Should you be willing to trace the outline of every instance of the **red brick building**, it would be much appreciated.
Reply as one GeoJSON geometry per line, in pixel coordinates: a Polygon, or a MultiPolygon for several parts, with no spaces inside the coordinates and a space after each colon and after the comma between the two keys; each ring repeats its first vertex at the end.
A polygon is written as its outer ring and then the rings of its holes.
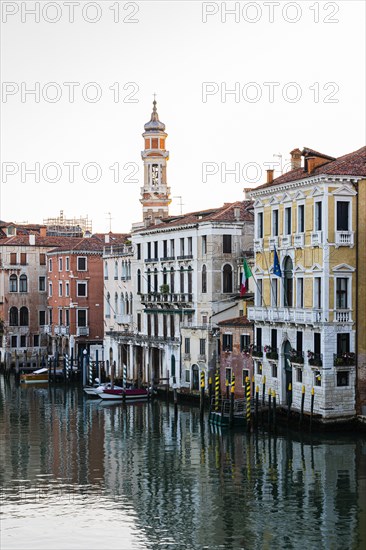
{"type": "Polygon", "coordinates": [[[244,316],[238,317],[222,321],[218,323],[220,330],[220,382],[222,395],[226,394],[226,380],[231,384],[233,373],[235,377],[235,397],[238,398],[244,397],[245,378],[248,376],[251,381],[253,373],[253,363],[250,351],[250,347],[253,341],[253,324],[244,316]]]}
{"type": "Polygon", "coordinates": [[[95,234],[89,237],[69,240],[71,245],[65,244],[47,253],[47,274],[48,314],[52,353],[67,354],[77,359],[85,348],[91,353],[91,346],[103,346],[104,328],[103,308],[105,300],[103,262],[103,249],[106,242],[118,244],[126,239],[124,235],[110,235],[95,234]]]}

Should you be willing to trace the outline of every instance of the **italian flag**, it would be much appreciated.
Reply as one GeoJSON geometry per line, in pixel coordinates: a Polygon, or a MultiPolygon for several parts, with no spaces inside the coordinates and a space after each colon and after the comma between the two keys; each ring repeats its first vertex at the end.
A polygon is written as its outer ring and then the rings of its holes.
{"type": "Polygon", "coordinates": [[[245,258],[244,257],[243,264],[243,270],[241,283],[240,290],[240,295],[241,297],[245,295],[248,291],[249,290],[249,286],[248,281],[252,274],[251,270],[245,258]]]}

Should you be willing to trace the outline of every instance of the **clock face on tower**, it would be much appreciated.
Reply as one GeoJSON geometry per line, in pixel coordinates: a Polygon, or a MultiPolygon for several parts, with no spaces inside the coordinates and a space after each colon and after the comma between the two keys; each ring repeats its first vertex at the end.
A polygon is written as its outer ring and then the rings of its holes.
{"type": "Polygon", "coordinates": [[[157,164],[153,164],[152,167],[152,185],[157,186],[159,183],[159,167],[157,164]]]}

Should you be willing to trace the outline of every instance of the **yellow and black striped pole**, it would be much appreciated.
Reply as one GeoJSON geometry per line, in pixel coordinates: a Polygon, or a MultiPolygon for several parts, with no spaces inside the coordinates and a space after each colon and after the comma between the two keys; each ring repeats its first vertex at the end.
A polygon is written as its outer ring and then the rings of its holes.
{"type": "Polygon", "coordinates": [[[249,377],[246,377],[245,383],[246,399],[246,417],[247,427],[248,429],[250,425],[251,415],[251,401],[250,382],[249,377]]]}
{"type": "Polygon", "coordinates": [[[205,374],[203,370],[201,372],[200,391],[200,417],[201,421],[203,420],[204,412],[204,407],[205,387],[205,374]]]}
{"type": "Polygon", "coordinates": [[[219,411],[219,404],[220,386],[220,377],[219,372],[217,369],[215,376],[215,411],[219,411]]]}
{"type": "Polygon", "coordinates": [[[229,425],[231,426],[233,425],[234,415],[234,408],[235,388],[235,377],[233,373],[230,391],[230,400],[229,419],[229,425]]]}

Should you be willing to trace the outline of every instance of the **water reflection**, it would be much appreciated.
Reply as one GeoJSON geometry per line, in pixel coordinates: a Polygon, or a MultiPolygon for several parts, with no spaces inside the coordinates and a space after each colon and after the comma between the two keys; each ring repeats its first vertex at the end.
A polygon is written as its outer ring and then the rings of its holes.
{"type": "Polygon", "coordinates": [[[103,404],[85,399],[78,387],[20,388],[0,380],[1,472],[3,514],[2,548],[18,548],[26,543],[28,548],[56,548],[55,541],[63,539],[60,548],[192,548],[229,549],[304,548],[361,548],[365,539],[366,514],[364,501],[365,487],[366,443],[362,438],[312,438],[291,434],[274,436],[264,432],[248,435],[242,432],[222,433],[200,425],[198,410],[182,407],[176,412],[173,406],[157,401],[150,404],[103,404]],[[38,529],[46,535],[37,537],[38,529]]]}

